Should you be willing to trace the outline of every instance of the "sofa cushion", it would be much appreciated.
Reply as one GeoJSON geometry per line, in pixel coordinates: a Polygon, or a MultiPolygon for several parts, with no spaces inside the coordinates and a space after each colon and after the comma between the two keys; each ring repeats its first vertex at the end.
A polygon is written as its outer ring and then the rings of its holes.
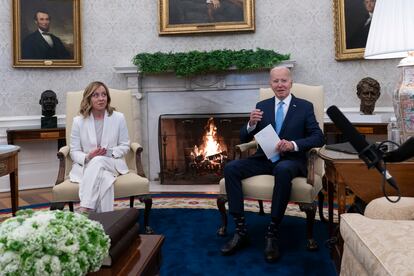
{"type": "MultiPolygon", "coordinates": [[[[340,231],[346,245],[355,257],[370,275],[414,275],[414,270],[412,265],[414,258],[414,221],[398,220],[381,220],[373,219],[357,214],[347,213],[349,214],[341,214],[340,231]]],[[[349,267],[345,263],[343,268],[349,267]]],[[[344,275],[348,275],[344,271],[344,275]]]]}
{"type": "MultiPolygon", "coordinates": [[[[389,201],[384,197],[383,197],[372,200],[368,205],[367,204],[364,214],[367,217],[374,219],[397,220],[414,220],[414,197],[402,197],[397,203],[393,203],[389,201]]],[[[389,197],[393,200],[396,200],[396,197],[389,197]]]]}

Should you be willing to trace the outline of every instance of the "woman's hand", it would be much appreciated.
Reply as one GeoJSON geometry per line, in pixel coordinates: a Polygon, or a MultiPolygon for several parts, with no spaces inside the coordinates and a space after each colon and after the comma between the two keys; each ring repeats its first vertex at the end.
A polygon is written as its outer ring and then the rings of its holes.
{"type": "Polygon", "coordinates": [[[98,156],[105,156],[107,151],[106,148],[99,147],[89,152],[87,156],[87,159],[90,160],[95,157],[98,156]]]}

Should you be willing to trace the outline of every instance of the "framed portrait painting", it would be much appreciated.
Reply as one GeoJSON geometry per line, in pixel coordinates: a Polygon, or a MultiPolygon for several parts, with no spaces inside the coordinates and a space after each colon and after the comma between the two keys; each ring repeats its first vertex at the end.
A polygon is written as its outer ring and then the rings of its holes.
{"type": "Polygon", "coordinates": [[[159,35],[179,34],[200,33],[255,31],[254,0],[158,0],[159,24],[159,35]]]}
{"type": "Polygon", "coordinates": [[[80,16],[80,0],[13,0],[13,67],[82,67],[81,49],[80,16]]]}
{"type": "Polygon", "coordinates": [[[333,0],[334,2],[335,39],[336,59],[339,60],[362,59],[364,54],[367,39],[372,17],[373,11],[375,7],[376,0],[333,0]]]}

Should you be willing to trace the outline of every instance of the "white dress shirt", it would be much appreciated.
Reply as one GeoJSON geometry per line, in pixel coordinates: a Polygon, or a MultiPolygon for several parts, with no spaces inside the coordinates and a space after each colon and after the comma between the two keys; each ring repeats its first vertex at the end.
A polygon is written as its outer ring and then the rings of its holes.
{"type": "Polygon", "coordinates": [[[50,35],[47,35],[43,34],[43,31],[39,29],[38,30],[42,36],[49,45],[51,47],[55,46],[54,45],[53,41],[50,35]]]}

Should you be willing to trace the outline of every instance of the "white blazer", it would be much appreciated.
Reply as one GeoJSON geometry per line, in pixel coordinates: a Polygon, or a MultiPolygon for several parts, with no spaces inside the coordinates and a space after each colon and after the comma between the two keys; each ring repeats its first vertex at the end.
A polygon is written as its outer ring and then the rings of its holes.
{"type": "MultiPolygon", "coordinates": [[[[70,155],[73,161],[72,169],[69,175],[72,182],[78,182],[82,179],[86,156],[89,152],[97,147],[97,141],[93,114],[92,113],[87,118],[83,117],[82,115],[74,117],[71,135],[70,148],[70,155]]],[[[130,148],[130,144],[127,126],[124,116],[122,113],[114,111],[110,117],[106,110],[105,112],[103,129],[100,147],[113,150],[112,154],[115,159],[115,168],[120,174],[124,174],[128,173],[128,168],[126,163],[124,157],[128,152],[130,148]]]]}

